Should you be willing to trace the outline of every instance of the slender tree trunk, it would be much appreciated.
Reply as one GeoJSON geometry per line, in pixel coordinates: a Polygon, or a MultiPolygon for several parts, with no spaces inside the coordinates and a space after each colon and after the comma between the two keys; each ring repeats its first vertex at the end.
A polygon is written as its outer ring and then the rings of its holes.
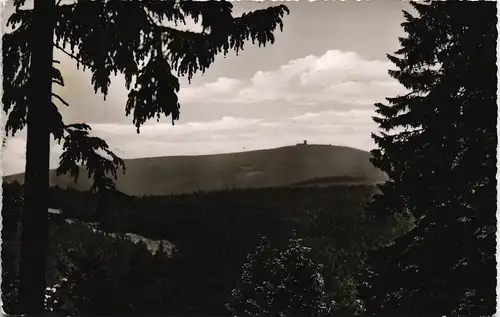
{"type": "Polygon", "coordinates": [[[46,271],[46,255],[48,247],[48,209],[50,137],[50,128],[45,118],[51,101],[52,83],[53,38],[54,24],[53,14],[55,6],[55,0],[34,0],[34,12],[30,45],[32,54],[31,61],[30,95],[28,99],[27,128],[27,142],[25,180],[25,207],[22,214],[21,252],[20,267],[20,308],[22,313],[31,314],[40,314],[44,312],[44,297],[46,285],[45,275],[46,271]]]}

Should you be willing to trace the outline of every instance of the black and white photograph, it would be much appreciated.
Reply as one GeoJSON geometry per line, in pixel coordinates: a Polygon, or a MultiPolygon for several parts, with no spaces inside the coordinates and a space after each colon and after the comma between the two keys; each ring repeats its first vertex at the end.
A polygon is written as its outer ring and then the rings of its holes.
{"type": "Polygon", "coordinates": [[[1,65],[2,93],[0,166],[2,178],[1,308],[3,314],[19,316],[280,316],[494,316],[497,309],[497,72],[497,1],[368,0],[292,1],[96,0],[5,0],[1,8],[1,65]]]}

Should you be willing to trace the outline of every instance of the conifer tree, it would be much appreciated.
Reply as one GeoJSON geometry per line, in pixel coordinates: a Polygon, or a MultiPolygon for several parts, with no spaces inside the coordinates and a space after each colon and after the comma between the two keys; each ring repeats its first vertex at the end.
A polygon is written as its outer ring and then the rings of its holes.
{"type": "Polygon", "coordinates": [[[261,237],[261,240],[254,253],[249,254],[242,268],[241,278],[236,288],[231,291],[231,301],[225,305],[233,316],[326,316],[333,310],[335,303],[327,294],[325,290],[324,279],[321,273],[322,265],[315,262],[311,256],[311,249],[294,233],[293,237],[289,239],[287,247],[283,250],[275,249],[266,237],[261,237]]]}
{"type": "Polygon", "coordinates": [[[406,20],[402,25],[407,35],[399,40],[402,48],[388,58],[398,67],[389,73],[408,89],[409,93],[388,99],[388,105],[376,104],[378,116],[374,118],[382,131],[373,137],[379,148],[373,151],[373,163],[389,175],[391,181],[381,186],[382,192],[370,207],[371,212],[380,216],[397,213],[413,215],[416,227],[389,246],[373,252],[370,259],[373,270],[369,283],[370,287],[364,290],[367,311],[373,314],[420,315],[492,315],[495,310],[496,271],[495,266],[496,196],[496,148],[497,144],[496,123],[497,114],[496,97],[497,84],[496,77],[496,6],[494,2],[439,2],[411,3],[417,14],[404,13],[406,20]]]}
{"type": "Polygon", "coordinates": [[[282,16],[289,11],[283,4],[233,17],[231,3],[223,1],[216,2],[137,0],[79,0],[71,4],[56,4],[54,0],[34,0],[34,9],[22,9],[25,0],[13,0],[17,11],[7,20],[14,30],[3,36],[3,111],[8,114],[6,132],[13,134],[27,126],[27,141],[25,183],[25,207],[22,218],[22,240],[20,274],[20,300],[24,313],[41,313],[43,309],[45,285],[45,262],[47,238],[47,204],[49,180],[50,135],[64,144],[57,173],[70,173],[78,178],[78,163],[82,163],[94,181],[92,189],[96,191],[113,189],[113,179],[118,171],[124,168],[123,161],[111,152],[106,142],[89,134],[90,126],[83,123],[65,124],[54,101],[60,102],[69,107],[65,100],[52,92],[52,84],[64,85],[63,76],[53,64],[53,47],[63,51],[77,61],[78,66],[91,71],[93,89],[106,97],[110,83],[110,74],[124,74],[129,92],[125,110],[126,115],[132,115],[138,134],[141,125],[150,119],[170,116],[173,122],[179,118],[178,76],[187,76],[189,81],[196,72],[204,72],[214,61],[215,56],[220,53],[227,54],[230,50],[241,51],[248,40],[260,46],[275,42],[274,31],[283,27],[282,16]],[[203,32],[184,31],[167,25],[166,21],[182,25],[189,17],[202,24],[203,32]]]}

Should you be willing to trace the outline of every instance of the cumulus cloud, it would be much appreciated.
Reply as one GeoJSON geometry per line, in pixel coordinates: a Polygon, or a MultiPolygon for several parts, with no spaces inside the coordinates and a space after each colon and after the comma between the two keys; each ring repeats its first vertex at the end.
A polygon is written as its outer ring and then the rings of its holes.
{"type": "Polygon", "coordinates": [[[222,102],[234,91],[242,86],[243,84],[240,80],[232,78],[219,77],[217,81],[209,83],[195,87],[184,87],[180,89],[179,94],[179,98],[182,103],[195,103],[204,100],[206,101],[209,100],[213,102],[222,102]]]}
{"type": "Polygon", "coordinates": [[[384,81],[388,80],[387,70],[390,65],[388,61],[381,61],[377,60],[369,61],[362,58],[356,52],[347,52],[336,50],[328,50],[325,54],[318,58],[313,59],[307,70],[300,75],[300,83],[305,86],[321,85],[327,83],[335,83],[347,81],[358,82],[363,82],[384,81]]]}
{"type": "Polygon", "coordinates": [[[258,71],[248,80],[220,78],[215,82],[195,87],[181,88],[180,99],[182,103],[204,103],[211,102],[238,104],[254,104],[271,101],[278,101],[292,103],[298,105],[312,105],[323,102],[351,103],[355,106],[372,106],[374,102],[382,101],[384,97],[397,94],[403,92],[402,87],[390,77],[387,72],[391,65],[388,61],[372,60],[364,60],[358,53],[335,50],[329,50],[321,56],[311,55],[290,61],[289,63],[271,71],[258,71]]]}

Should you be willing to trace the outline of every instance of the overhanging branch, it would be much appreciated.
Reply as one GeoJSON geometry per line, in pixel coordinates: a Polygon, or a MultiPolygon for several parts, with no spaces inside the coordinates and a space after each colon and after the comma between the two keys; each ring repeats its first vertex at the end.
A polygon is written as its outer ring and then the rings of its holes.
{"type": "Polygon", "coordinates": [[[93,67],[89,64],[84,62],[76,56],[68,52],[63,48],[56,43],[53,43],[54,47],[55,47],[65,54],[70,57],[74,60],[75,60],[79,63],[83,65],[92,69],[93,67]]]}

